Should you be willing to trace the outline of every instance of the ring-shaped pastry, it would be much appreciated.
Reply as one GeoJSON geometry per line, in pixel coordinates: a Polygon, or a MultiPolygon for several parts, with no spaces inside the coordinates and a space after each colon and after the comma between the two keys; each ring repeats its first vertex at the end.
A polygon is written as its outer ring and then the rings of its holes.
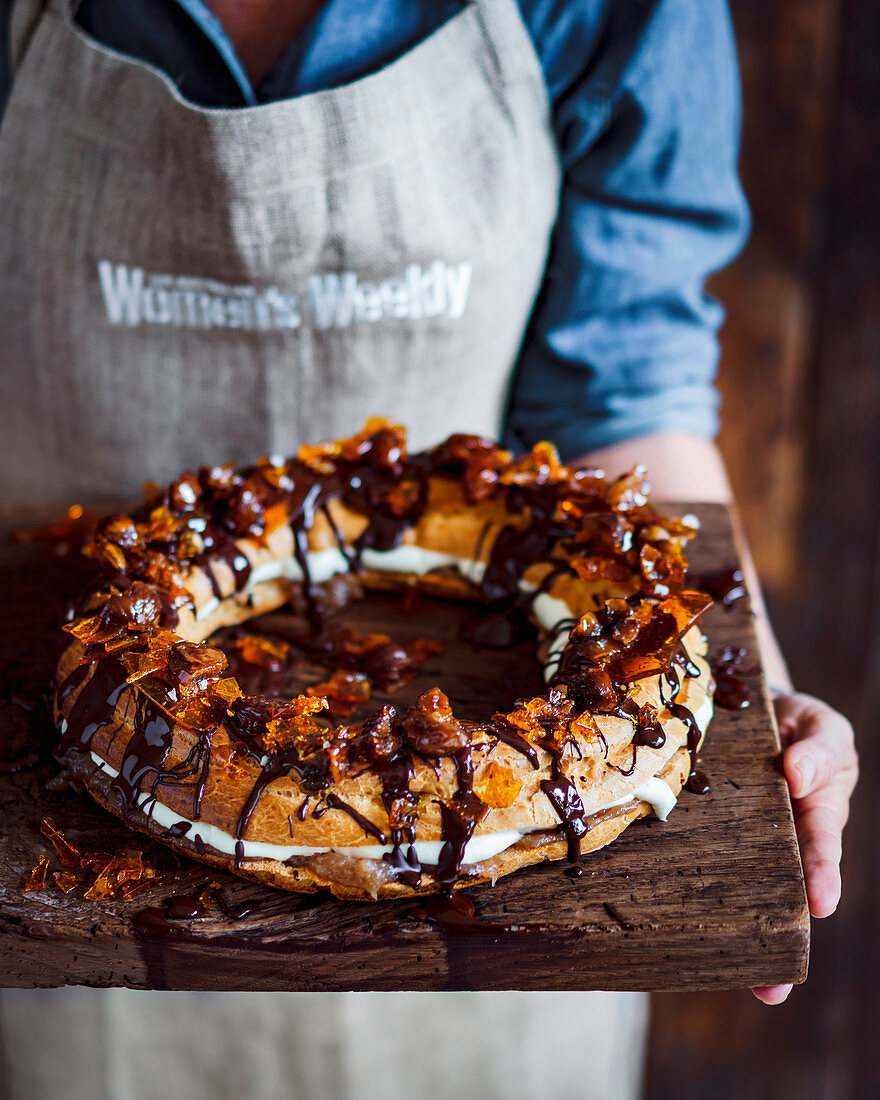
{"type": "Polygon", "coordinates": [[[572,860],[613,840],[632,822],[652,811],[665,820],[688,778],[694,783],[696,754],[712,712],[712,682],[698,621],[712,600],[686,587],[684,547],[696,523],[659,517],[649,507],[643,469],[610,481],[601,472],[566,468],[547,443],[518,459],[477,437],[455,436],[424,454],[408,455],[402,428],[373,420],[353,439],[303,448],[295,459],[264,458],[251,468],[214,467],[184,474],[130,517],[112,516],[99,523],[85,550],[104,570],[65,628],[73,638],[59,662],[55,714],[60,730],[58,755],[101,805],[135,827],[194,858],[287,890],[328,890],[345,899],[396,898],[486,882],[543,860],[572,860]],[[496,616],[526,610],[539,630],[547,690],[477,722],[459,720],[440,686],[423,693],[404,714],[384,705],[362,722],[338,726],[328,718],[326,697],[305,693],[288,700],[244,696],[222,653],[207,641],[215,631],[277,608],[298,595],[319,632],[321,583],[353,571],[367,590],[412,587],[433,595],[481,600],[496,616]]]}

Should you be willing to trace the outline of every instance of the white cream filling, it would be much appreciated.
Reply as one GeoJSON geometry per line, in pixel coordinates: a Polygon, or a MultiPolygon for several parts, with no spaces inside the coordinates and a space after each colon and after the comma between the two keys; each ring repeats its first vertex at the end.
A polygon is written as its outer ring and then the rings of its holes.
{"type": "MultiPolygon", "coordinates": [[[[487,563],[413,545],[404,544],[385,551],[366,549],[360,554],[363,565],[370,570],[406,573],[421,576],[439,568],[454,567],[466,579],[477,585],[482,582],[487,563]]],[[[264,582],[281,578],[297,582],[303,580],[303,572],[296,558],[291,556],[260,563],[251,570],[246,591],[264,582]]],[[[348,570],[348,561],[337,547],[308,553],[309,574],[314,583],[320,583],[348,570]]],[[[532,613],[542,629],[552,633],[561,621],[572,618],[572,613],[567,603],[546,593],[540,593],[532,602],[532,613]]],[[[219,604],[219,599],[211,598],[198,610],[197,619],[202,620],[214,612],[219,604]]],[[[525,592],[534,591],[536,585],[520,580],[520,589],[525,592]]],[[[567,639],[563,636],[554,642],[554,651],[563,649],[567,639]]]]}
{"type": "MultiPolygon", "coordinates": [[[[412,545],[402,545],[387,551],[364,550],[360,558],[367,569],[423,575],[435,569],[452,566],[476,585],[482,580],[486,563],[412,545]]],[[[356,858],[377,860],[394,850],[391,845],[364,845],[348,847],[315,847],[271,844],[242,840],[242,855],[246,858],[267,858],[282,862],[294,856],[306,857],[329,852],[356,858]]],[[[165,830],[185,823],[191,825],[186,834],[191,841],[197,834],[205,844],[224,854],[235,855],[237,841],[234,836],[210,824],[194,822],[175,813],[145,792],[140,792],[136,801],[140,807],[152,801],[149,816],[165,830]]],[[[596,813],[626,804],[634,798],[649,803],[658,819],[665,821],[678,800],[667,783],[655,775],[631,793],[597,808],[596,813]]],[[[490,831],[474,837],[465,846],[462,864],[467,865],[482,862],[504,851],[534,829],[490,831]]],[[[541,592],[532,603],[533,614],[539,625],[553,637],[557,627],[573,614],[567,602],[541,592]]],[[[293,556],[260,563],[250,573],[248,588],[281,577],[295,581],[303,580],[301,567],[293,556]]],[[[348,563],[337,547],[308,554],[310,576],[316,584],[348,569],[348,563]]],[[[444,841],[417,841],[414,845],[419,863],[430,866],[437,863],[444,841]]],[[[550,658],[561,652],[568,640],[567,632],[561,630],[551,643],[545,676],[549,677],[554,671],[550,658]]],[[[713,714],[712,699],[706,696],[694,716],[701,731],[705,730],[713,714]]],[[[197,618],[203,619],[213,612],[220,602],[213,598],[201,607],[197,618]]],[[[92,753],[93,761],[112,778],[118,774],[111,766],[92,753]]],[[[521,591],[534,591],[535,585],[520,580],[521,591]]]]}
{"type": "MultiPolygon", "coordinates": [[[[321,847],[270,844],[242,839],[241,856],[253,859],[266,858],[282,862],[294,856],[306,857],[330,852],[355,858],[378,860],[394,850],[391,845],[367,845],[336,847],[321,847]]],[[[237,840],[233,835],[207,823],[197,823],[176,813],[144,791],[137,794],[137,805],[142,808],[148,803],[153,802],[147,813],[159,826],[167,830],[183,824],[189,825],[186,835],[190,841],[198,834],[204,844],[224,854],[235,855],[237,840]]],[[[468,865],[485,861],[511,847],[524,836],[541,829],[528,828],[520,830],[511,829],[485,833],[472,837],[465,846],[462,863],[468,865]]],[[[665,821],[678,800],[667,783],[658,776],[654,776],[627,795],[598,807],[596,813],[622,805],[635,799],[649,803],[660,820],[665,821]]],[[[416,840],[414,845],[419,863],[429,866],[436,865],[445,842],[416,840]]],[[[713,713],[712,701],[707,697],[694,716],[703,731],[713,713]]],[[[93,752],[90,757],[100,769],[113,779],[119,773],[93,752]]]]}
{"type": "MultiPolygon", "coordinates": [[[[142,808],[152,802],[146,814],[161,827],[167,829],[187,823],[191,826],[185,835],[191,841],[197,834],[205,844],[224,854],[235,855],[237,841],[234,836],[215,826],[201,822],[197,823],[174,812],[147,792],[142,791],[137,794],[137,805],[142,808]]],[[[295,845],[281,845],[242,840],[242,857],[274,859],[282,862],[294,856],[310,856],[330,852],[351,857],[378,860],[385,854],[393,851],[393,845],[367,845],[347,847],[318,847],[295,845]]],[[[518,830],[505,830],[476,836],[465,845],[463,864],[473,864],[488,859],[509,847],[525,834],[518,830]]],[[[419,862],[426,865],[437,864],[444,841],[417,841],[414,845],[419,862]]],[[[97,766],[112,779],[118,777],[118,772],[93,752],[90,756],[97,766]]]]}
{"type": "MultiPolygon", "coordinates": [[[[386,551],[366,549],[360,554],[363,565],[370,570],[409,573],[416,575],[423,575],[435,569],[453,566],[467,579],[476,584],[480,582],[485,571],[485,563],[411,545],[401,545],[386,551]]],[[[264,582],[281,578],[296,582],[304,580],[302,568],[294,556],[261,562],[251,570],[245,592],[264,582]]],[[[315,583],[321,583],[338,574],[346,572],[350,566],[339,548],[333,548],[311,552],[307,555],[310,578],[315,583]]],[[[219,604],[219,599],[211,598],[199,608],[196,619],[203,620],[213,613],[219,604]]]]}
{"type": "MultiPolygon", "coordinates": [[[[363,564],[369,570],[399,572],[423,575],[435,569],[454,565],[464,577],[478,584],[485,570],[485,563],[413,545],[404,544],[385,551],[363,550],[360,557],[363,564]]],[[[248,588],[280,577],[299,582],[303,579],[302,569],[294,556],[263,562],[254,567],[250,575],[248,588]]],[[[320,583],[339,573],[343,573],[349,569],[347,560],[338,548],[329,548],[324,550],[311,552],[307,555],[310,575],[313,582],[320,583]]]]}

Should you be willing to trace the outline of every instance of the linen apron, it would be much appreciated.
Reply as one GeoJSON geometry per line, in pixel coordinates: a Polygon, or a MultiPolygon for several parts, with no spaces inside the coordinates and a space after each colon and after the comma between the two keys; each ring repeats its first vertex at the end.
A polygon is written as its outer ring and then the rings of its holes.
{"type": "MultiPolygon", "coordinates": [[[[247,109],[202,109],[184,100],[164,73],[93,42],[75,25],[67,0],[18,0],[13,9],[14,85],[0,129],[0,490],[7,507],[52,510],[76,500],[131,500],[146,479],[162,482],[191,466],[294,451],[300,443],[353,433],[368,415],[383,415],[408,425],[413,447],[422,448],[457,430],[497,436],[515,358],[543,275],[558,202],[560,171],[541,67],[514,0],[478,0],[380,72],[338,88],[247,109]]],[[[485,1098],[631,1096],[639,1076],[644,997],[601,994],[171,994],[73,989],[5,994],[1,1005],[12,1096],[153,1097],[163,1088],[174,1097],[455,1096],[463,1084],[485,1098]]]]}

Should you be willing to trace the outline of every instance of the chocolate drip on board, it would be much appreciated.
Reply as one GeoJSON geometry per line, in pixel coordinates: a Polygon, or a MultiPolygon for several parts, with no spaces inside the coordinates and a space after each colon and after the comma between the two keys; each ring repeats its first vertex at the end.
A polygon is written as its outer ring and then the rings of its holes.
{"type": "Polygon", "coordinates": [[[706,592],[716,601],[729,610],[735,602],[746,596],[747,590],[742,569],[736,565],[729,565],[722,569],[700,573],[689,577],[690,582],[699,589],[706,592]]]}
{"type": "Polygon", "coordinates": [[[405,915],[419,921],[433,921],[447,933],[461,934],[488,935],[515,932],[516,927],[486,921],[476,916],[472,897],[460,890],[454,891],[447,889],[440,893],[424,899],[405,915]]]}
{"type": "Polygon", "coordinates": [[[711,665],[715,686],[714,700],[716,704],[727,709],[740,710],[750,706],[751,698],[750,686],[745,676],[751,674],[742,669],[741,664],[746,655],[746,650],[741,648],[726,647],[711,665]]]}

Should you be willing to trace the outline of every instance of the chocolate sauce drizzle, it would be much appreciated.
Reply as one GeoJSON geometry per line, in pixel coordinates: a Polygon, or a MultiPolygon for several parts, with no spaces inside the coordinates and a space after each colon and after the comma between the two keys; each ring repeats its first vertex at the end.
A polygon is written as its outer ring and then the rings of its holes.
{"type": "Polygon", "coordinates": [[[174,725],[173,720],[147,696],[139,694],[132,735],[128,742],[116,777],[111,781],[110,791],[119,798],[124,815],[128,815],[137,804],[142,784],[146,784],[151,776],[156,782],[164,772],[163,766],[172,745],[174,725]]]}
{"type": "Polygon", "coordinates": [[[326,795],[326,802],[329,807],[340,811],[348,815],[369,835],[375,838],[382,845],[387,843],[388,837],[379,827],[331,792],[326,795]]]}
{"type": "Polygon", "coordinates": [[[551,779],[541,781],[540,787],[549,800],[560,819],[567,844],[567,856],[569,863],[576,863],[580,855],[580,842],[589,830],[586,820],[586,812],[577,788],[563,773],[560,754],[553,759],[551,779]]]}
{"type": "Polygon", "coordinates": [[[449,886],[460,877],[466,846],[486,809],[475,797],[459,794],[454,798],[454,808],[440,802],[441,826],[441,834],[444,842],[433,875],[436,881],[443,886],[449,886]]]}
{"type": "Polygon", "coordinates": [[[121,694],[127,688],[126,669],[116,658],[106,658],[89,664],[84,664],[74,669],[58,688],[59,710],[74,692],[82,687],[67,718],[68,726],[60,741],[59,756],[72,749],[87,752],[95,734],[111,721],[121,694]],[[90,672],[92,676],[85,682],[90,672]]]}
{"type": "MultiPolygon", "coordinates": [[[[351,573],[361,571],[364,550],[392,550],[426,511],[431,477],[458,479],[472,500],[501,494],[511,519],[495,537],[478,590],[488,612],[474,624],[475,637],[489,645],[510,645],[534,598],[571,568],[571,555],[586,555],[602,576],[639,575],[639,553],[643,554],[641,595],[597,611],[593,630],[579,636],[580,622],[565,623],[571,637],[557,657],[550,692],[578,709],[625,717],[633,724],[633,773],[639,746],[661,748],[666,738],[656,716],[637,708],[628,695],[630,681],[659,671],[672,691],[669,711],[686,722],[693,766],[699,732],[689,710],[675,700],[680,676],[699,675],[680,642],[696,615],[681,628],[673,613],[657,613],[632,644],[629,614],[637,615],[640,601],[657,601],[681,590],[685,579],[678,559],[649,543],[657,518],[649,512],[638,472],[609,485],[585,472],[567,471],[539,449],[525,459],[522,475],[503,482],[500,472],[509,461],[487,441],[457,435],[431,451],[407,456],[402,436],[393,428],[380,428],[354,438],[317,463],[301,458],[243,468],[215,467],[184,475],[122,525],[112,518],[97,525],[91,555],[111,562],[102,590],[114,599],[148,583],[158,599],[155,626],[172,629],[185,596],[163,577],[195,565],[203,570],[217,599],[229,594],[215,564],[224,561],[238,594],[247,587],[252,567],[235,540],[264,537],[280,513],[291,528],[294,555],[302,573],[301,590],[315,646],[321,645],[322,608],[309,566],[308,533],[320,511],[351,573]],[[347,547],[329,506],[336,500],[368,518],[353,546],[347,547]],[[525,570],[539,561],[550,567],[537,591],[521,592],[525,570]],[[651,668],[650,657],[670,636],[673,656],[651,668]],[[627,659],[647,664],[649,672],[628,669],[627,659]],[[613,660],[597,655],[611,649],[613,660]]],[[[406,718],[381,712],[364,722],[352,749],[356,762],[378,777],[389,822],[388,832],[329,791],[334,775],[327,752],[285,745],[267,750],[258,699],[243,696],[224,714],[211,712],[185,761],[166,770],[174,734],[174,718],[157,700],[135,686],[136,707],[132,733],[111,786],[126,817],[136,807],[144,789],[154,798],[158,784],[193,786],[193,820],[198,820],[211,762],[211,742],[219,724],[245,756],[260,761],[260,772],[241,809],[236,826],[235,868],[243,866],[245,833],[267,786],[292,773],[308,793],[295,814],[304,821],[312,796],[323,797],[312,812],[315,818],[331,808],[347,814],[369,836],[393,848],[382,860],[402,883],[418,886],[423,872],[415,851],[418,798],[412,791],[414,746],[431,763],[451,757],[458,783],[450,804],[440,803],[443,847],[432,877],[445,888],[460,879],[466,846],[487,809],[473,794],[475,730],[451,720],[441,732],[448,740],[435,752],[424,739],[412,741],[406,718]]],[[[57,705],[69,722],[57,752],[87,751],[95,733],[110,722],[126,684],[127,668],[98,644],[57,690],[57,705]]],[[[572,863],[589,826],[577,787],[564,773],[561,745],[549,735],[535,742],[551,754],[551,776],[539,784],[559,817],[572,863]]],[[[536,746],[502,715],[496,715],[479,733],[509,746],[538,770],[541,764],[536,746]]],[[[728,585],[715,584],[725,605],[736,598],[733,572],[728,585]]],[[[191,839],[200,854],[206,847],[197,832],[191,839]]],[[[147,909],[143,924],[159,922],[147,909]]],[[[692,787],[701,775],[691,766],[692,787]]]]}

